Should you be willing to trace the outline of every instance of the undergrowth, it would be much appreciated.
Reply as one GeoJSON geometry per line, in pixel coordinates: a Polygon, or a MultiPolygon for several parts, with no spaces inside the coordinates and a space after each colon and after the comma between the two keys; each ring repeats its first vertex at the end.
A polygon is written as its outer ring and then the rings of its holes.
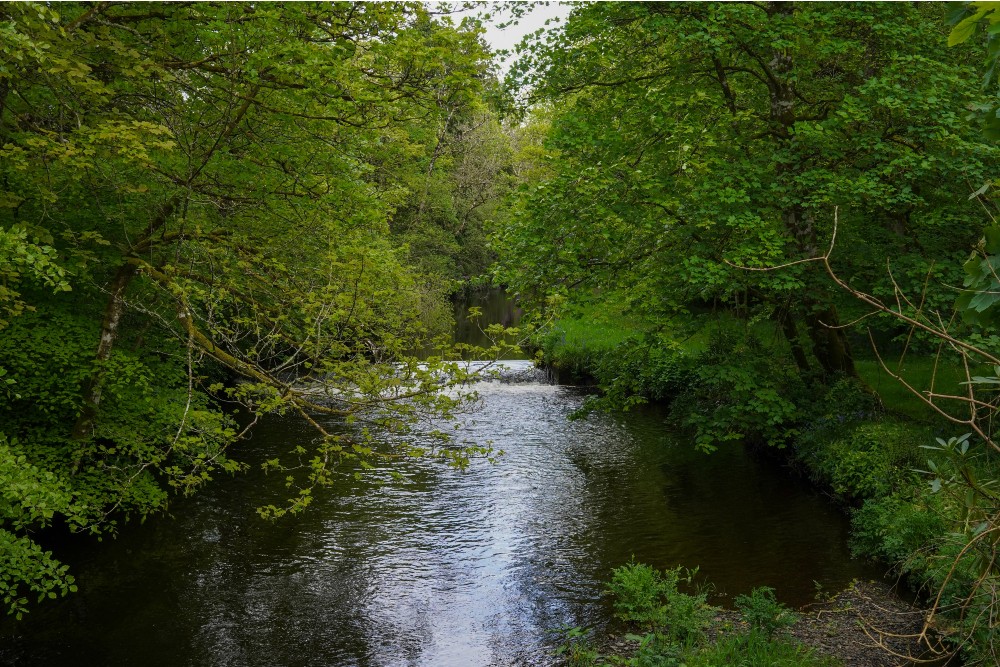
{"type": "MultiPolygon", "coordinates": [[[[980,491],[969,491],[969,480],[1000,479],[1000,461],[988,448],[954,433],[954,427],[891,377],[877,360],[856,359],[860,377],[811,382],[793,365],[765,324],[744,325],[728,320],[700,332],[645,332],[625,319],[599,315],[591,304],[591,311],[561,323],[539,339],[544,359],[577,378],[595,379],[603,391],[588,400],[577,418],[595,409],[618,410],[651,401],[669,403],[672,422],[689,432],[694,445],[706,451],[725,445],[764,445],[784,450],[792,463],[843,504],[852,516],[851,549],[856,556],[884,563],[932,599],[940,590],[943,613],[936,617],[935,629],[960,638],[971,632],[978,614],[996,602],[988,596],[970,596],[969,591],[986,590],[975,582],[1000,575],[999,538],[982,539],[978,534],[1000,502],[1000,491],[980,484],[980,491]],[[963,552],[971,540],[978,547],[963,552]]],[[[916,389],[956,393],[963,392],[960,369],[936,366],[933,360],[915,356],[890,367],[916,389]]],[[[655,654],[661,662],[626,662],[593,664],[682,664],[666,656],[676,649],[677,638],[664,633],[665,620],[648,617],[641,623],[662,629],[648,632],[636,655],[655,654]]],[[[991,636],[964,641],[964,655],[969,664],[993,664],[991,655],[978,656],[976,646],[1000,644],[1000,626],[990,626],[991,636]]],[[[770,649],[760,638],[744,637],[717,643],[735,653],[770,649]]],[[[651,578],[646,589],[670,588],[669,573],[666,582],[651,578]]],[[[638,623],[637,612],[620,609],[622,617],[638,623]]],[[[685,664],[712,664],[687,654],[685,664]]],[[[627,575],[653,577],[648,572],[635,570],[627,575]]],[[[774,654],[766,664],[785,664],[774,654]]],[[[758,627],[765,640],[770,631],[758,627]]]]}
{"type": "Polygon", "coordinates": [[[737,667],[840,667],[839,661],[820,655],[785,636],[782,632],[797,621],[795,614],[776,600],[773,589],[765,587],[755,589],[748,595],[737,597],[735,601],[742,618],[742,629],[716,628],[715,638],[707,638],[717,609],[707,604],[705,592],[686,593],[679,587],[691,585],[694,572],[681,567],[662,571],[633,561],[614,570],[607,592],[612,596],[617,617],[633,631],[625,636],[630,646],[627,651],[601,652],[588,630],[580,628],[565,629],[563,642],[555,651],[563,664],[578,667],[716,667],[733,665],[737,667]]]}

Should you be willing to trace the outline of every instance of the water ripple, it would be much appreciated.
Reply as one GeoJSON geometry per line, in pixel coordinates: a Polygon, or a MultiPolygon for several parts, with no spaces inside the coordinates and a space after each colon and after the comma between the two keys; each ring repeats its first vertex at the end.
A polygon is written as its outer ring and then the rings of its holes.
{"type": "Polygon", "coordinates": [[[173,517],[126,529],[117,542],[83,546],[68,555],[84,589],[79,595],[34,613],[0,652],[0,665],[183,665],[484,666],[548,664],[554,628],[565,625],[603,625],[609,622],[608,604],[602,593],[612,568],[634,557],[657,566],[695,565],[728,596],[768,582],[792,605],[811,600],[816,579],[830,590],[867,571],[847,558],[843,518],[806,490],[790,485],[782,473],[753,461],[735,447],[706,458],[667,429],[662,411],[642,409],[624,418],[596,415],[582,421],[566,421],[587,395],[580,389],[549,384],[527,361],[508,362],[497,380],[476,385],[483,402],[476,411],[461,416],[463,438],[479,445],[489,441],[507,453],[496,465],[477,459],[465,472],[418,460],[405,464],[406,482],[391,487],[351,482],[320,495],[307,514],[273,524],[260,521],[253,510],[262,493],[283,494],[282,480],[256,473],[258,463],[308,431],[291,420],[264,424],[247,452],[252,473],[220,483],[202,495],[175,503],[173,517]]]}

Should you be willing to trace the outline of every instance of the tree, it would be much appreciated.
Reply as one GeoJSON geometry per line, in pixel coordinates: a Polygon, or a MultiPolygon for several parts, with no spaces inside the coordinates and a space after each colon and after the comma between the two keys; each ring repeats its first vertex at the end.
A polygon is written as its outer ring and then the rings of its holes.
{"type": "Polygon", "coordinates": [[[768,266],[815,255],[829,233],[826,213],[834,205],[850,207],[852,226],[840,231],[851,254],[840,259],[845,274],[876,280],[884,271],[884,257],[893,255],[920,267],[929,254],[961,254],[978,232],[978,203],[965,201],[966,183],[982,181],[997,159],[996,147],[983,143],[955,109],[977,103],[981,94],[967,76],[968,51],[946,49],[942,35],[940,5],[907,5],[758,3],[720,4],[599,3],[574,9],[564,33],[534,47],[515,72],[516,80],[557,109],[549,144],[553,177],[529,189],[522,209],[501,234],[506,256],[519,258],[504,268],[503,276],[527,294],[539,295],[587,285],[610,291],[659,327],[675,313],[713,300],[776,320],[803,377],[824,379],[855,373],[849,342],[838,311],[840,297],[826,276],[810,263],[763,275],[742,273],[731,266],[768,266]]]}
{"type": "Polygon", "coordinates": [[[471,109],[463,116],[449,114],[446,127],[437,136],[424,173],[417,175],[411,190],[419,194],[397,213],[393,221],[393,234],[410,248],[410,259],[427,273],[447,279],[453,284],[484,274],[495,259],[489,251],[487,236],[490,227],[503,216],[512,185],[509,173],[512,159],[510,141],[495,112],[485,105],[477,109],[471,109]]]}
{"type": "MultiPolygon", "coordinates": [[[[359,4],[342,2],[281,4],[125,3],[8,4],[0,8],[0,322],[0,360],[7,400],[0,410],[0,474],[6,494],[0,508],[0,539],[9,547],[0,563],[0,587],[10,611],[23,612],[28,589],[45,596],[72,585],[64,570],[33,542],[31,532],[58,519],[74,530],[110,531],[117,516],[145,515],[165,505],[170,487],[190,492],[218,471],[239,469],[226,452],[264,413],[297,413],[317,428],[317,441],[290,445],[287,459],[268,462],[289,475],[290,505],[262,509],[267,517],[306,507],[314,486],[366,468],[374,457],[421,454],[400,437],[380,438],[381,433],[405,434],[427,415],[446,415],[464,400],[439,391],[446,379],[467,376],[441,345],[443,294],[430,289],[389,235],[390,223],[418,194],[409,187],[435,147],[418,128],[440,128],[447,114],[479,106],[488,57],[473,25],[442,24],[419,3],[359,4]],[[410,351],[437,344],[441,354],[419,363],[410,351]]],[[[443,447],[433,451],[459,464],[476,451],[443,447]]]]}

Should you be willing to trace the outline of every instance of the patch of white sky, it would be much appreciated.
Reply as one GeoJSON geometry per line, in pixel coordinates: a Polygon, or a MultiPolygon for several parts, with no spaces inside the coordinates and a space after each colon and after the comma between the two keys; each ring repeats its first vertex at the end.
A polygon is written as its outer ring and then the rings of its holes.
{"type": "MultiPolygon", "coordinates": [[[[562,2],[476,2],[473,7],[459,10],[451,16],[457,24],[464,16],[490,16],[482,21],[485,31],[483,38],[494,52],[509,52],[506,58],[496,55],[496,65],[501,76],[507,72],[516,56],[516,47],[524,37],[539,30],[551,30],[560,28],[576,3],[562,2]],[[512,11],[516,8],[521,9],[525,14],[512,22],[512,11]]],[[[462,3],[448,2],[449,7],[458,9],[462,3]]]]}

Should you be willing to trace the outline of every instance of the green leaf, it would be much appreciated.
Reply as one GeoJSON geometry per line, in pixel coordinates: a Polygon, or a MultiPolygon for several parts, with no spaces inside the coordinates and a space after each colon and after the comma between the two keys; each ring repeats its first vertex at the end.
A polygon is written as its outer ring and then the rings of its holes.
{"type": "Polygon", "coordinates": [[[984,8],[979,10],[961,21],[955,26],[949,34],[947,42],[949,47],[965,42],[975,31],[977,24],[985,15],[989,10],[984,8]]]}

